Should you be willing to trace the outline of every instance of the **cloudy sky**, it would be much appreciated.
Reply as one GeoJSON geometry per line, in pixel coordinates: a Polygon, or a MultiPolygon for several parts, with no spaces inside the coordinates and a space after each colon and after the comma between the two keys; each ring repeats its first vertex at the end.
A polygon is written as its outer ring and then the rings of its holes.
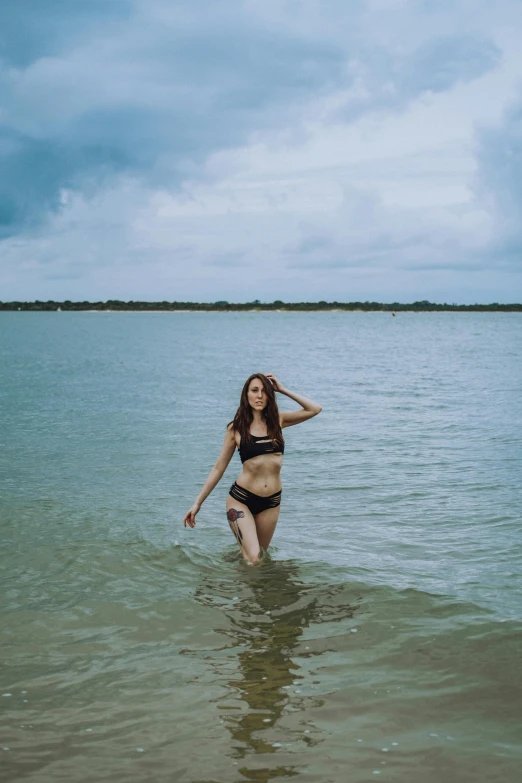
{"type": "Polygon", "coordinates": [[[0,299],[252,301],[290,300],[488,302],[522,302],[522,16],[519,0],[289,0],[4,0],[0,9],[0,299]]]}

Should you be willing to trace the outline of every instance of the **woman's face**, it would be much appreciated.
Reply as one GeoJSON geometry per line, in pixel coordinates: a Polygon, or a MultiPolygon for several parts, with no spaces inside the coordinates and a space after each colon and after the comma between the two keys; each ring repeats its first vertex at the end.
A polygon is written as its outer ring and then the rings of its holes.
{"type": "Polygon", "coordinates": [[[250,383],[248,391],[248,401],[253,410],[263,411],[267,404],[267,395],[262,382],[260,378],[254,378],[250,383]]]}

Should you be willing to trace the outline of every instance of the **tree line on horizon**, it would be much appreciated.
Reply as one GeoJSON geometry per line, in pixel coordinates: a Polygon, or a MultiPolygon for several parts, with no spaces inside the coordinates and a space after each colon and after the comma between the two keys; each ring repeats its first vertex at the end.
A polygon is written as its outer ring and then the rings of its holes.
{"type": "Polygon", "coordinates": [[[418,301],[408,304],[396,302],[390,303],[366,302],[328,302],[323,300],[318,302],[284,302],[278,299],[271,303],[265,303],[258,300],[244,303],[232,303],[222,300],[211,303],[164,301],[158,302],[109,300],[102,302],[76,301],[67,300],[60,302],[51,300],[45,301],[36,300],[31,302],[0,302],[0,310],[9,311],[83,311],[87,310],[110,311],[150,311],[154,310],[175,311],[185,310],[200,311],[275,311],[279,310],[292,311],[312,311],[331,310],[395,312],[406,311],[481,311],[522,312],[522,304],[518,303],[505,304],[499,303],[465,305],[461,304],[433,303],[427,300],[418,301]]]}

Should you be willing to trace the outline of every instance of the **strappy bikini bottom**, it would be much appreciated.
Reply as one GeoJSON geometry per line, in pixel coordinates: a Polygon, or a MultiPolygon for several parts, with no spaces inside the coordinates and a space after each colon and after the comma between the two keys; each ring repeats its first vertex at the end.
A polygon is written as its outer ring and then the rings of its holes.
{"type": "Polygon", "coordinates": [[[247,490],[234,482],[229,491],[230,496],[247,507],[254,516],[270,508],[274,508],[280,505],[282,492],[281,490],[268,496],[259,496],[247,490]]]}

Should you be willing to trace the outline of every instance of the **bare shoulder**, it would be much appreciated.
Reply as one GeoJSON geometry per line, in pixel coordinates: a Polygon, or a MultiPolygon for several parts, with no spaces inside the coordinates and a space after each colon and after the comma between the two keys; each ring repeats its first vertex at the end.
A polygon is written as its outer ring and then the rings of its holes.
{"type": "Polygon", "coordinates": [[[233,421],[227,425],[225,436],[225,438],[231,440],[237,447],[239,444],[239,433],[235,432],[233,425],[233,421]]]}

